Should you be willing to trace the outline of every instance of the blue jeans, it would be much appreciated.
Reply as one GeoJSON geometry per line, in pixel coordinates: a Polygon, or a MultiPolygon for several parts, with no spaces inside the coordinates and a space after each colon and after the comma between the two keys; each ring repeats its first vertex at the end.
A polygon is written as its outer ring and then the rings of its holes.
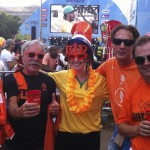
{"type": "Polygon", "coordinates": [[[122,146],[123,147],[119,147],[115,142],[114,144],[114,140],[118,132],[118,128],[116,124],[114,130],[114,133],[109,142],[108,146],[108,150],[129,150],[130,148],[130,139],[126,137],[122,146]]]}

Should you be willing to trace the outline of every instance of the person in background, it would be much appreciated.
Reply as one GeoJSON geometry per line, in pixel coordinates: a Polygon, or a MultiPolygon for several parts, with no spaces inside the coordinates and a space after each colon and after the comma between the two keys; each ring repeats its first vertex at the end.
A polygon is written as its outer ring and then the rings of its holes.
{"type": "MultiPolygon", "coordinates": [[[[6,41],[5,50],[4,48],[1,52],[1,57],[0,59],[3,61],[4,65],[4,70],[7,71],[13,71],[14,69],[15,64],[16,66],[16,61],[19,60],[20,56],[20,54],[17,54],[15,57],[12,53],[13,49],[14,49],[15,43],[13,39],[7,39],[6,41]]],[[[4,74],[6,75],[10,74],[8,73],[4,74]]]]}
{"type": "Polygon", "coordinates": [[[139,80],[137,81],[132,85],[130,87],[126,93],[124,102],[122,106],[120,111],[118,125],[119,133],[130,138],[131,140],[131,146],[132,150],[148,150],[150,146],[150,95],[150,36],[146,35],[143,36],[139,38],[138,38],[133,48],[133,57],[134,55],[136,65],[141,76],[139,80]]]}
{"type": "Polygon", "coordinates": [[[74,11],[75,13],[76,9],[75,9],[71,6],[65,6],[63,9],[64,19],[62,23],[61,30],[61,32],[66,32],[71,33],[71,31],[75,17],[74,11]]]}
{"type": "Polygon", "coordinates": [[[15,46],[13,50],[14,56],[17,56],[19,53],[20,56],[18,60],[17,59],[17,63],[22,64],[23,64],[21,54],[21,49],[22,43],[20,39],[16,39],[15,42],[15,46]]]}
{"type": "MultiPolygon", "coordinates": [[[[39,72],[39,70],[42,64],[42,60],[44,56],[44,44],[36,39],[32,41],[28,41],[22,45],[21,53],[24,66],[23,70],[19,71],[15,73],[12,73],[4,78],[4,90],[7,95],[7,99],[8,119],[13,128],[15,132],[14,136],[11,140],[7,140],[4,145],[2,150],[44,150],[44,142],[45,132],[47,117],[47,112],[48,106],[52,101],[52,97],[52,93],[55,93],[55,83],[53,79],[44,75],[39,72]],[[38,103],[30,101],[27,97],[27,92],[32,90],[37,90],[41,93],[40,100],[38,103]]],[[[55,98],[55,95],[53,95],[53,98],[55,98]]]]}
{"type": "Polygon", "coordinates": [[[0,37],[0,71],[4,71],[4,64],[2,60],[1,59],[1,53],[5,45],[6,41],[3,37],[0,37]]]}
{"type": "Polygon", "coordinates": [[[58,54],[58,64],[56,68],[56,71],[65,70],[68,68],[68,63],[69,62],[65,61],[66,53],[65,55],[66,51],[65,53],[66,49],[65,46],[62,50],[62,52],[61,50],[58,54]]]}
{"type": "Polygon", "coordinates": [[[51,45],[51,46],[47,48],[47,52],[44,56],[42,63],[42,68],[46,71],[52,71],[52,72],[61,70],[60,68],[61,66],[61,68],[64,67],[64,64],[61,59],[62,59],[62,56],[59,55],[57,46],[53,45],[51,45]]]}
{"type": "MultiPolygon", "coordinates": [[[[11,139],[13,137],[14,133],[13,129],[12,128],[8,122],[7,120],[7,116],[6,105],[5,98],[3,90],[3,74],[0,74],[1,78],[0,76],[0,150],[1,148],[4,143],[6,139],[11,139]]],[[[3,37],[0,37],[0,54],[1,52],[2,51],[6,41],[5,40],[3,37]]],[[[4,71],[4,66],[3,61],[0,60],[0,71],[4,71]]]]}
{"type": "Polygon", "coordinates": [[[92,34],[92,27],[87,22],[81,21],[73,26],[71,32],[73,36],[71,40],[69,40],[66,46],[66,59],[70,65],[72,69],[51,73],[52,72],[47,73],[43,71],[40,72],[47,74],[55,80],[56,85],[60,92],[60,96],[61,114],[62,114],[56,137],[55,146],[55,150],[99,150],[100,148],[100,131],[102,127],[101,122],[101,109],[104,102],[106,100],[109,98],[108,90],[107,87],[105,77],[95,72],[92,68],[91,64],[93,61],[93,55],[91,46],[92,34]]]}
{"type": "Polygon", "coordinates": [[[55,71],[56,69],[58,57],[58,50],[57,46],[53,45],[52,45],[47,48],[47,52],[44,56],[43,61],[42,59],[42,64],[47,66],[50,70],[55,71]]]}
{"type": "MultiPolygon", "coordinates": [[[[132,55],[132,51],[133,45],[138,37],[139,37],[139,33],[137,29],[134,27],[130,25],[124,25],[122,24],[117,26],[112,30],[111,35],[112,46],[114,51],[114,55],[115,57],[110,59],[106,61],[98,67],[96,71],[106,77],[108,87],[110,95],[110,100],[113,114],[115,123],[117,124],[119,114],[122,104],[124,100],[124,94],[125,94],[128,87],[135,81],[140,77],[138,70],[133,57],[132,55]]],[[[111,138],[108,146],[108,150],[128,150],[130,146],[130,144],[129,139],[124,137],[119,135],[117,126],[115,126],[114,133],[113,137],[111,138]]]]}

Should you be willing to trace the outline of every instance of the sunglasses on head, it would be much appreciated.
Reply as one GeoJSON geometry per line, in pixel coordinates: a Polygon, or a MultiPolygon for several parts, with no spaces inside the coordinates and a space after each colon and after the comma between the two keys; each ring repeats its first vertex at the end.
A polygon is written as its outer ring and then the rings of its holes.
{"type": "Polygon", "coordinates": [[[113,38],[112,40],[113,44],[118,45],[119,45],[123,42],[125,46],[132,46],[134,44],[135,40],[125,39],[113,38]]]}
{"type": "Polygon", "coordinates": [[[150,61],[150,55],[146,55],[148,56],[136,56],[135,59],[135,63],[138,65],[142,65],[146,62],[145,61],[146,58],[149,63],[150,61]]]}
{"type": "Polygon", "coordinates": [[[28,57],[33,58],[34,58],[36,55],[38,59],[43,59],[44,56],[45,55],[36,53],[30,52],[26,53],[24,53],[28,55],[28,57]]]}
{"type": "Polygon", "coordinates": [[[78,60],[84,60],[87,56],[86,52],[84,55],[84,53],[82,54],[69,54],[68,57],[69,60],[75,60],[76,56],[78,60]]]}

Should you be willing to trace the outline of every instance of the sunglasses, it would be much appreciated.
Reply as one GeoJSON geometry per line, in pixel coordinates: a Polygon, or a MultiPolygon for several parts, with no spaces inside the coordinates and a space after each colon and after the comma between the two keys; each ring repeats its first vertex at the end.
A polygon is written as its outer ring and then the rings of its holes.
{"type": "Polygon", "coordinates": [[[27,53],[24,53],[28,55],[28,57],[33,58],[34,58],[36,55],[38,59],[43,59],[44,55],[43,54],[39,54],[31,52],[27,53]]]}
{"type": "Polygon", "coordinates": [[[112,40],[113,44],[118,45],[119,45],[123,42],[125,46],[132,46],[134,44],[135,40],[126,39],[122,39],[114,38],[112,40]]]}
{"type": "Polygon", "coordinates": [[[69,60],[75,60],[76,56],[78,60],[84,60],[87,56],[87,54],[69,54],[68,57],[69,60]]]}
{"type": "Polygon", "coordinates": [[[136,56],[135,59],[135,63],[138,65],[143,65],[145,63],[145,59],[149,60],[147,61],[150,62],[150,55],[146,55],[148,56],[136,56]]]}

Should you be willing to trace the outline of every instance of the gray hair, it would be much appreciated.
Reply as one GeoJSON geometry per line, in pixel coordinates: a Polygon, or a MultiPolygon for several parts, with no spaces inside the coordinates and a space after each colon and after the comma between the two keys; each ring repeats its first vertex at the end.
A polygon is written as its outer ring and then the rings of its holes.
{"type": "Polygon", "coordinates": [[[28,41],[23,44],[21,50],[21,54],[23,57],[24,52],[31,46],[36,45],[42,46],[41,47],[44,53],[45,49],[45,47],[43,42],[39,40],[31,40],[33,41],[28,41]]]}

